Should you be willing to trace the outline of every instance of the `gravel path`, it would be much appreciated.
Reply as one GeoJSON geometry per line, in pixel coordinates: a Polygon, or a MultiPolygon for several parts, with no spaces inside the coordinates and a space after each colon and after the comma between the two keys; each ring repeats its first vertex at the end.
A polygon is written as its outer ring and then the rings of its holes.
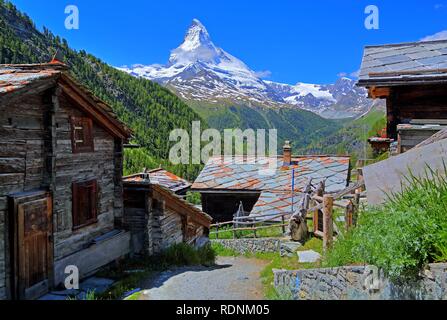
{"type": "Polygon", "coordinates": [[[141,300],[261,300],[264,298],[262,290],[263,288],[260,278],[260,273],[267,263],[267,262],[255,259],[249,259],[242,257],[218,257],[216,266],[209,268],[203,267],[181,268],[160,273],[158,276],[147,281],[143,285],[144,289],[140,297],[141,300]]]}

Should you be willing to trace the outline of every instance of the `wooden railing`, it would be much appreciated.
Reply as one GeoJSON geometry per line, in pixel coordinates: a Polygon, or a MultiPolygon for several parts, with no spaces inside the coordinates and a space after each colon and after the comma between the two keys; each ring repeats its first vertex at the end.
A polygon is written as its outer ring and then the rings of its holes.
{"type": "Polygon", "coordinates": [[[334,220],[334,207],[340,208],[344,210],[344,218],[345,230],[348,231],[355,226],[357,222],[360,203],[360,199],[366,195],[362,192],[364,185],[362,181],[338,193],[331,193],[320,195],[316,194],[310,197],[314,206],[306,211],[312,215],[313,225],[314,229],[313,231],[314,235],[323,239],[323,247],[325,251],[328,248],[333,244],[334,234],[338,235],[342,235],[341,231],[334,220]]]}
{"type": "Polygon", "coordinates": [[[255,239],[259,230],[274,228],[281,228],[284,235],[286,232],[286,227],[290,226],[291,220],[300,218],[306,221],[313,220],[313,235],[323,239],[323,246],[325,250],[331,246],[334,239],[334,235],[341,235],[342,233],[333,219],[334,207],[345,209],[344,217],[345,229],[348,230],[356,225],[357,217],[360,204],[360,199],[365,196],[363,191],[364,185],[362,181],[358,182],[342,191],[337,193],[324,193],[324,183],[320,183],[317,188],[313,188],[310,180],[305,189],[303,198],[295,213],[272,214],[268,214],[244,217],[236,217],[231,221],[217,223],[211,225],[211,228],[216,230],[209,233],[216,235],[217,240],[220,234],[226,232],[232,232],[233,238],[236,238],[238,231],[253,231],[255,239]],[[226,226],[232,226],[229,228],[222,228],[226,226]]]}
{"type": "Polygon", "coordinates": [[[217,239],[219,238],[219,233],[229,232],[233,232],[233,238],[236,238],[236,233],[239,231],[253,231],[255,239],[257,235],[256,231],[259,230],[277,228],[281,228],[284,235],[286,232],[286,228],[289,224],[288,219],[291,215],[291,213],[287,213],[283,214],[278,214],[274,215],[270,214],[262,215],[256,215],[256,217],[243,217],[235,218],[231,221],[212,224],[210,228],[215,228],[215,231],[211,231],[210,234],[215,234],[217,239]],[[218,230],[222,227],[231,225],[233,228],[227,228],[222,230],[218,230]],[[288,222],[286,224],[286,217],[288,222]],[[282,222],[278,222],[279,219],[282,222]],[[247,226],[245,227],[239,227],[241,226],[247,226]]]}

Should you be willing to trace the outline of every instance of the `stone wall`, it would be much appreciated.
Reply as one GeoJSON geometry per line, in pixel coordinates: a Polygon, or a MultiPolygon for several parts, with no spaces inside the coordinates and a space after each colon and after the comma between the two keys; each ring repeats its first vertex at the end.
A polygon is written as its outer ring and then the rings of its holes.
{"type": "Polygon", "coordinates": [[[370,286],[372,277],[367,275],[374,268],[362,266],[355,266],[323,269],[314,269],[293,271],[279,270],[274,270],[274,285],[280,295],[285,298],[291,298],[295,300],[436,300],[447,299],[447,264],[431,264],[421,275],[419,280],[402,284],[393,283],[380,272],[378,272],[378,282],[374,285],[370,286]]]}
{"type": "Polygon", "coordinates": [[[281,243],[281,239],[275,238],[260,238],[256,239],[252,238],[248,239],[217,239],[211,240],[213,244],[219,244],[228,249],[230,249],[242,254],[248,253],[263,252],[280,252],[281,243]]]}

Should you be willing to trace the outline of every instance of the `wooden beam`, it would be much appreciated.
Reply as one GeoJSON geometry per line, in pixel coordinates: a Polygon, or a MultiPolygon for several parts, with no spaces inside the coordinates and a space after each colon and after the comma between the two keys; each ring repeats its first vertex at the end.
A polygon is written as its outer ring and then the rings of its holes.
{"type": "Polygon", "coordinates": [[[333,238],[333,204],[334,198],[330,195],[324,195],[323,198],[323,247],[325,251],[331,247],[332,246],[333,238]]]}
{"type": "Polygon", "coordinates": [[[369,89],[369,97],[373,99],[378,99],[376,98],[382,99],[387,98],[390,94],[390,88],[388,87],[372,87],[370,88],[369,89]]]}
{"type": "Polygon", "coordinates": [[[59,84],[63,90],[67,93],[67,95],[78,103],[82,110],[96,119],[98,123],[115,136],[124,139],[128,138],[131,135],[127,128],[118,120],[114,118],[105,110],[97,105],[101,103],[107,106],[107,104],[103,102],[98,102],[94,100],[79,87],[71,78],[66,75],[63,75],[59,84]]]}

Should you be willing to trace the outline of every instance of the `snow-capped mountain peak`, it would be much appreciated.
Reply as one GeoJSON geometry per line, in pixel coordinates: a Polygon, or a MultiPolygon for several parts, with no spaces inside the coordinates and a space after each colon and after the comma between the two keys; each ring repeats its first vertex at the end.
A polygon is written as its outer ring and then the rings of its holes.
{"type": "Polygon", "coordinates": [[[177,48],[172,51],[169,60],[169,65],[182,64],[184,65],[198,61],[218,63],[220,53],[218,49],[211,40],[208,32],[201,22],[196,19],[194,19],[185,36],[183,43],[177,48]]]}
{"type": "Polygon", "coordinates": [[[249,106],[253,104],[268,107],[292,107],[305,109],[329,117],[350,116],[363,111],[367,103],[365,93],[358,88],[354,88],[354,81],[348,78],[340,78],[334,85],[325,85],[309,84],[300,82],[295,85],[282,84],[263,80],[243,62],[214,44],[205,26],[199,20],[194,19],[187,31],[183,41],[177,48],[172,50],[167,65],[135,65],[131,68],[123,67],[119,69],[137,77],[143,77],[160,83],[174,90],[179,96],[188,101],[202,101],[217,104],[230,101],[236,104],[249,106]],[[340,99],[350,104],[346,106],[347,112],[340,112],[340,99]],[[335,113],[329,110],[334,106],[338,107],[335,113]]]}

